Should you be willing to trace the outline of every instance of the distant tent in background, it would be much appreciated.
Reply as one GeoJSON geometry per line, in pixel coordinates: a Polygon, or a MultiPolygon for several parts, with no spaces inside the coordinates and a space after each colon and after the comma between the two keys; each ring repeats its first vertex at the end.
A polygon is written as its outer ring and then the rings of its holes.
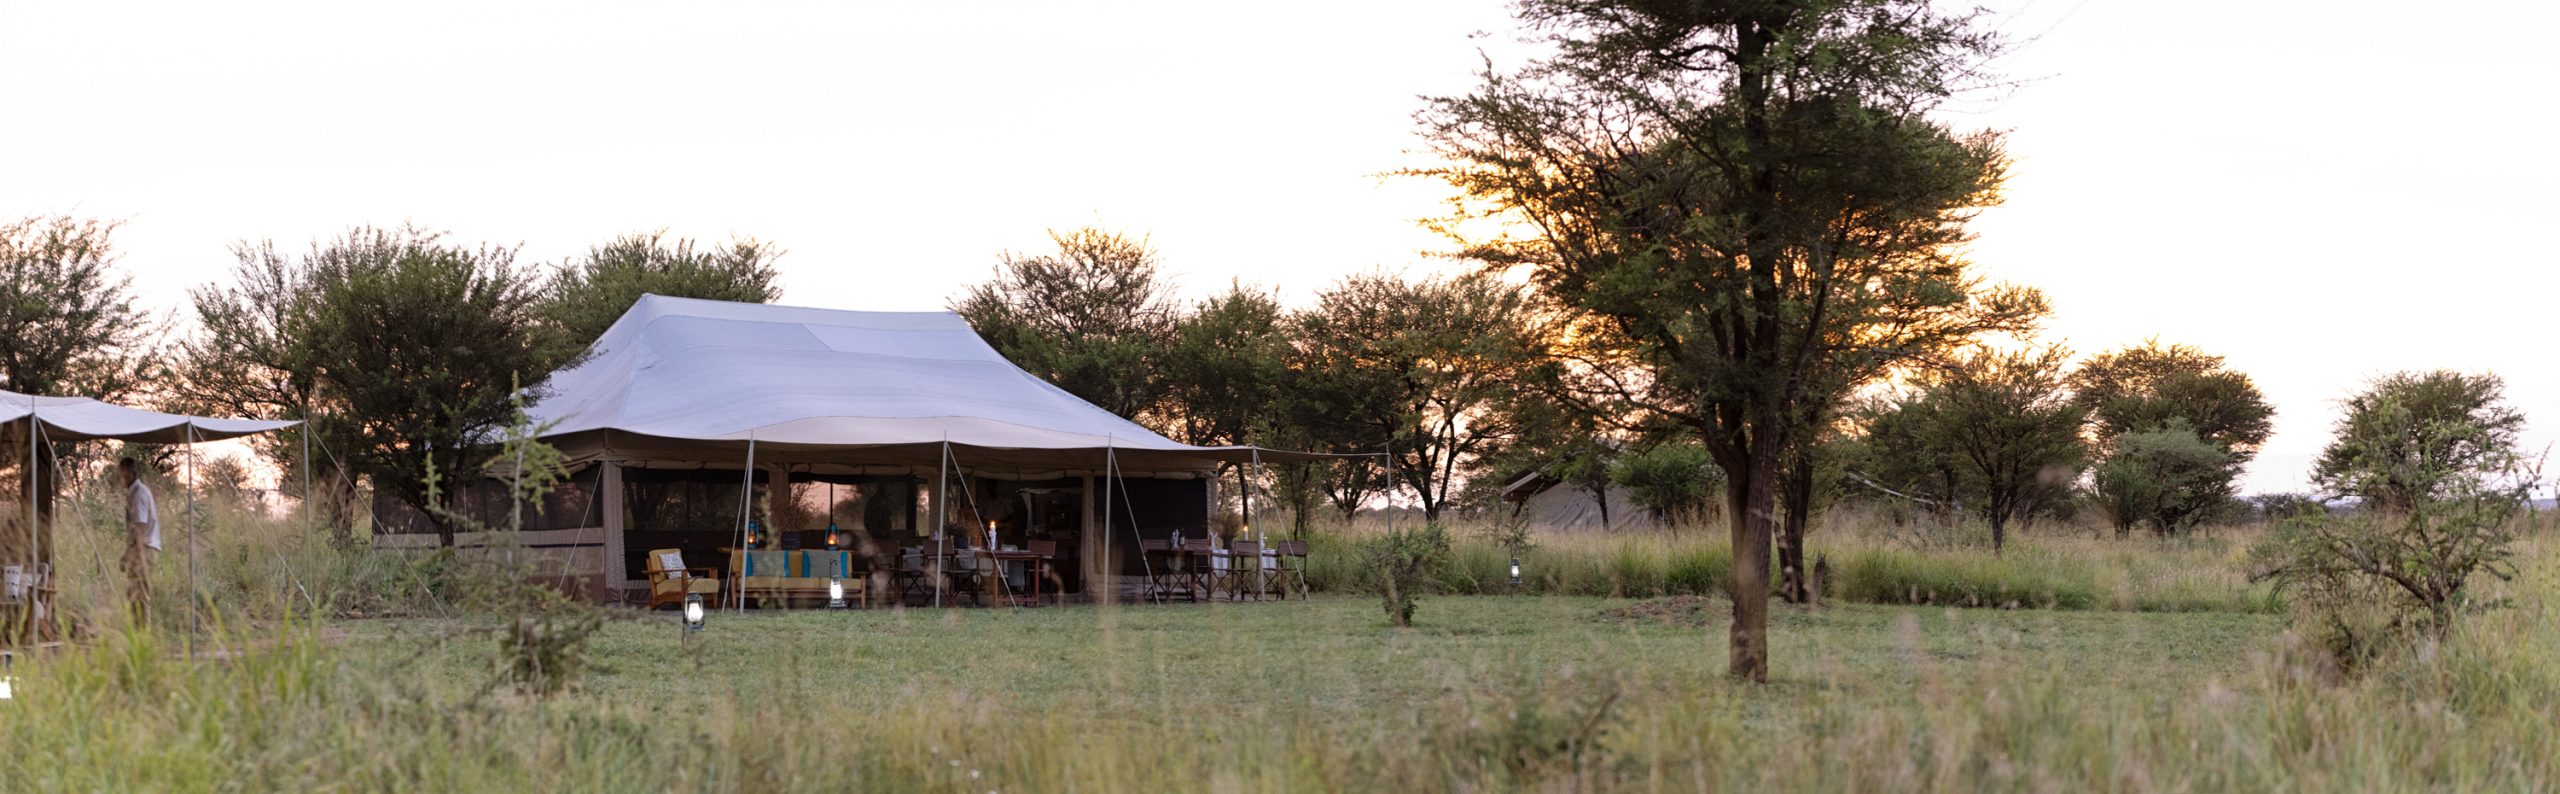
{"type": "MultiPolygon", "coordinates": [[[[4,584],[12,591],[0,597],[30,598],[37,587],[49,592],[54,550],[41,542],[53,533],[39,531],[42,521],[51,517],[38,515],[37,453],[42,444],[100,440],[161,444],[186,444],[229,439],[292,427],[299,422],[198,417],[132,408],[83,397],[42,397],[0,389],[0,434],[22,440],[25,481],[21,493],[25,518],[24,534],[12,533],[0,539],[0,565],[17,567],[17,576],[4,584]]],[[[183,540],[188,545],[190,590],[194,591],[194,510],[188,509],[183,540]]],[[[194,491],[189,482],[188,497],[191,505],[194,491]]],[[[196,598],[189,598],[191,611],[196,598]]]]}
{"type": "Polygon", "coordinates": [[[579,466],[572,481],[574,524],[523,539],[528,547],[553,549],[564,570],[592,579],[599,596],[628,597],[646,588],[646,551],[672,548],[693,565],[718,562],[719,570],[753,569],[734,554],[742,545],[781,551],[820,546],[827,527],[842,524],[865,557],[933,544],[936,530],[968,528],[967,543],[982,544],[984,527],[997,525],[1005,543],[1056,542],[1069,575],[1086,578],[1137,573],[1143,565],[1138,539],[1203,538],[1211,530],[1218,464],[1320,460],[1331,456],[1237,447],[1183,445],[1077,398],[1005,360],[958,315],[948,312],[864,312],[649,296],[641,299],[598,340],[582,363],[554,374],[530,414],[543,436],[579,466]],[[743,543],[750,496],[772,505],[763,543],[743,543]]]}
{"type": "Polygon", "coordinates": [[[1658,527],[1660,523],[1651,511],[1637,506],[1623,486],[1611,483],[1605,489],[1607,519],[1604,526],[1602,507],[1589,489],[1575,484],[1565,483],[1538,471],[1529,471],[1508,482],[1500,494],[1506,509],[1526,519],[1530,526],[1553,531],[1576,531],[1621,530],[1658,527]]]}

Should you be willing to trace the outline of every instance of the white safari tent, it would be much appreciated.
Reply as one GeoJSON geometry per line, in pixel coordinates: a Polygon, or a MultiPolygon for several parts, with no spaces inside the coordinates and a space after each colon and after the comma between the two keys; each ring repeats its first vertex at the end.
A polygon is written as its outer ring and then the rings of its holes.
{"type": "Polygon", "coordinates": [[[530,414],[542,437],[569,457],[578,472],[524,543],[557,550],[568,573],[588,575],[607,598],[629,598],[646,592],[650,550],[679,549],[687,566],[738,572],[737,549],[824,548],[830,529],[843,528],[846,548],[877,554],[957,543],[980,544],[991,527],[1002,546],[1039,542],[1058,551],[1061,579],[1097,585],[1145,566],[1136,541],[1181,532],[1198,539],[1210,532],[1219,463],[1254,464],[1315,457],[1246,447],[1198,447],[1177,443],[1070,395],[1006,361],[958,316],[947,312],[862,312],[673,298],[646,295],[595,342],[586,359],[552,376],[530,414]]]}

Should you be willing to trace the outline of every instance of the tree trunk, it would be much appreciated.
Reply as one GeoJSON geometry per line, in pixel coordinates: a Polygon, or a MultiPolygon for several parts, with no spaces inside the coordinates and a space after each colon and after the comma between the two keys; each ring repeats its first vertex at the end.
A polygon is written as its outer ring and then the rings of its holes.
{"type": "Polygon", "coordinates": [[[1604,482],[1591,489],[1597,503],[1603,531],[1610,531],[1612,523],[1609,510],[1607,484],[1604,482]]]}
{"type": "Polygon", "coordinates": [[[1744,484],[1730,493],[1734,494],[1731,517],[1733,574],[1730,595],[1734,604],[1729,634],[1729,677],[1756,683],[1766,683],[1768,667],[1767,624],[1771,538],[1778,531],[1777,508],[1778,473],[1774,454],[1754,450],[1743,476],[1728,478],[1744,484]]]}
{"type": "Polygon", "coordinates": [[[1785,475],[1783,490],[1783,524],[1778,546],[1781,597],[1789,603],[1810,603],[1810,593],[1804,561],[1805,537],[1809,522],[1814,473],[1809,452],[1796,456],[1785,475]]]}

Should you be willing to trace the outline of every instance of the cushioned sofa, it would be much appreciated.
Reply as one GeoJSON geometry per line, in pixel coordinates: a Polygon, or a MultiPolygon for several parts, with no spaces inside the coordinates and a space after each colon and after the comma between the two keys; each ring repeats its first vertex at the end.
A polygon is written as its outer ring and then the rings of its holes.
{"type": "Polygon", "coordinates": [[[841,579],[847,602],[867,606],[867,577],[855,569],[853,552],[846,550],[757,550],[731,556],[730,574],[751,604],[813,599],[824,602],[828,595],[828,584],[831,579],[841,579]]]}

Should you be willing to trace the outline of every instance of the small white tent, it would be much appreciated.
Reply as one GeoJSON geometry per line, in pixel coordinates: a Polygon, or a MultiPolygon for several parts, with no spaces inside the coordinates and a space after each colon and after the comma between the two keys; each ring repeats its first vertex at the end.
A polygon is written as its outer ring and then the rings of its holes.
{"type": "MultiPolygon", "coordinates": [[[[188,444],[247,436],[292,427],[299,422],[198,417],[138,409],[83,397],[42,397],[0,389],[0,430],[25,441],[25,547],[14,548],[7,565],[40,572],[33,581],[18,572],[7,586],[15,590],[50,577],[53,550],[40,545],[36,456],[40,445],[61,442],[108,440],[161,444],[188,444]]],[[[187,509],[185,534],[190,590],[194,590],[195,512],[187,509]]],[[[190,598],[191,616],[196,599],[190,598]]],[[[192,481],[187,498],[192,501],[192,481]]],[[[24,597],[12,591],[11,598],[24,597]]]]}

